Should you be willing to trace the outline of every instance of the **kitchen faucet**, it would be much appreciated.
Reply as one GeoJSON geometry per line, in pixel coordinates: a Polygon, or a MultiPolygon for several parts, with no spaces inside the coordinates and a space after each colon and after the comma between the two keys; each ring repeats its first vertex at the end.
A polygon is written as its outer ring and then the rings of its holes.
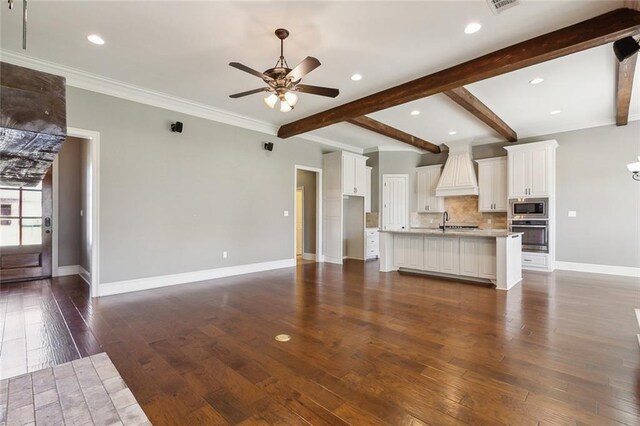
{"type": "Polygon", "coordinates": [[[446,223],[449,219],[449,216],[447,211],[444,211],[443,215],[442,226],[443,234],[446,230],[446,223]]]}

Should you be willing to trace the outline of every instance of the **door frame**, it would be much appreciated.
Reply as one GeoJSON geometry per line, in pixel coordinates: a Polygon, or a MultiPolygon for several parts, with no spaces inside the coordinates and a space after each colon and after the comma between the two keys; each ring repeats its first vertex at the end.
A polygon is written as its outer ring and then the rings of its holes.
{"type": "Polygon", "coordinates": [[[382,219],[380,222],[381,229],[385,230],[384,229],[385,222],[384,211],[384,201],[385,203],[384,195],[385,181],[390,178],[404,178],[406,182],[406,194],[405,207],[406,211],[405,224],[405,228],[410,228],[411,203],[410,199],[411,195],[411,191],[409,187],[410,183],[409,174],[382,174],[382,184],[380,187],[380,197],[381,203],[382,219]]]}
{"type": "Polygon", "coordinates": [[[298,170],[310,171],[316,173],[316,245],[315,262],[324,262],[324,253],[322,252],[323,244],[323,216],[322,218],[323,206],[322,202],[323,198],[322,190],[323,188],[323,177],[321,168],[301,165],[294,165],[294,183],[293,200],[294,204],[293,237],[293,258],[295,262],[297,257],[296,250],[296,240],[297,234],[296,225],[296,216],[297,212],[296,205],[296,196],[298,187],[297,176],[298,170]]]}
{"type": "Polygon", "coordinates": [[[298,215],[297,209],[298,205],[297,200],[297,193],[300,192],[302,200],[301,204],[302,206],[302,212],[301,219],[302,225],[301,238],[302,244],[301,251],[301,255],[304,259],[305,250],[304,252],[305,247],[304,240],[304,227],[305,223],[304,216],[305,188],[302,186],[298,186],[296,190],[296,205],[294,211],[294,215],[296,222],[296,257],[297,255],[297,245],[298,241],[297,236],[297,221],[298,215]]]}
{"type": "MultiPolygon", "coordinates": [[[[91,212],[90,216],[92,237],[91,256],[90,287],[90,297],[99,297],[100,244],[100,133],[95,131],[71,127],[67,127],[67,136],[80,138],[88,141],[89,145],[89,164],[92,170],[91,183],[91,198],[90,202],[91,212]]],[[[52,251],[52,277],[60,276],[58,263],[59,259],[58,219],[59,197],[59,164],[57,156],[53,164],[53,207],[52,218],[53,222],[52,251]]]]}

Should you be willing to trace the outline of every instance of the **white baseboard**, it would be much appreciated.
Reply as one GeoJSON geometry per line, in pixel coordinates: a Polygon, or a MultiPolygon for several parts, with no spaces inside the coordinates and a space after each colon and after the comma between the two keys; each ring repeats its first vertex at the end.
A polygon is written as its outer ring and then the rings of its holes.
{"type": "Polygon", "coordinates": [[[57,273],[53,276],[63,276],[76,275],[80,274],[80,269],[81,269],[80,265],[70,265],[68,266],[58,266],[57,271],[57,273]]]}
{"type": "Polygon", "coordinates": [[[98,290],[99,297],[163,287],[181,284],[190,283],[220,278],[251,273],[296,266],[296,259],[284,259],[274,261],[242,265],[190,272],[168,275],[114,282],[100,284],[98,290]]]}
{"type": "Polygon", "coordinates": [[[87,271],[81,266],[79,266],[79,275],[90,287],[91,283],[91,274],[87,271]]]}
{"type": "Polygon", "coordinates": [[[640,268],[635,267],[631,267],[608,265],[593,264],[559,261],[555,261],[555,268],[558,270],[562,270],[583,272],[605,274],[625,276],[640,278],[640,268]]]}
{"type": "Polygon", "coordinates": [[[316,254],[312,253],[304,253],[303,252],[302,257],[304,260],[308,260],[315,261],[316,259],[316,254]]]}

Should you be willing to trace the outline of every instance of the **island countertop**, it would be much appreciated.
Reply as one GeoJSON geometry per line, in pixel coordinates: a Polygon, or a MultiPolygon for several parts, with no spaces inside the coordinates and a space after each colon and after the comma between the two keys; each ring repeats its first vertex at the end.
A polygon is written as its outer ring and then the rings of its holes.
{"type": "Polygon", "coordinates": [[[379,232],[402,234],[420,234],[427,235],[448,236],[471,237],[494,237],[492,238],[508,237],[518,235],[522,235],[522,233],[516,232],[511,232],[505,229],[473,229],[469,230],[453,229],[447,230],[443,232],[441,229],[429,228],[409,228],[411,229],[393,230],[380,230],[379,232]]]}

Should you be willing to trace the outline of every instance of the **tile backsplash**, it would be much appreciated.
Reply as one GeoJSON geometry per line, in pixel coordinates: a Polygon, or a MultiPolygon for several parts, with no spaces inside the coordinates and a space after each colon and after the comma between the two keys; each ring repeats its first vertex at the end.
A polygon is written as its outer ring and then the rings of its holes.
{"type": "MultiPolygon", "coordinates": [[[[470,224],[477,225],[482,229],[507,229],[507,212],[493,213],[482,213],[478,211],[478,196],[445,197],[445,209],[449,215],[449,224],[470,224]]],[[[411,215],[411,227],[437,228],[441,224],[442,218],[442,213],[419,213],[413,212],[411,215]]]]}
{"type": "Polygon", "coordinates": [[[379,226],[379,213],[377,212],[373,212],[369,213],[366,213],[366,227],[369,228],[378,228],[379,226]]]}

